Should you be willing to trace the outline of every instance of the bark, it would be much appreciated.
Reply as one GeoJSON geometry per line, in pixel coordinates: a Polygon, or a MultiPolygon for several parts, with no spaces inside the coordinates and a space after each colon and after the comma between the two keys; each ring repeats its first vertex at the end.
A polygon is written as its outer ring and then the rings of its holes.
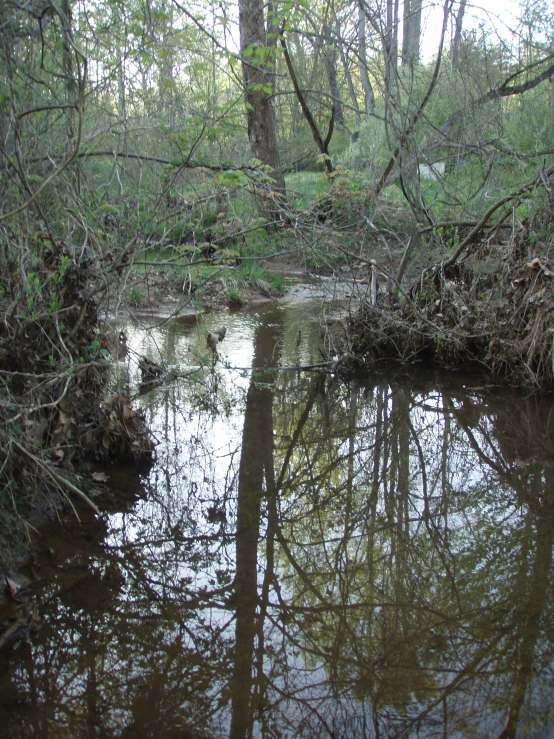
{"type": "Polygon", "coordinates": [[[314,140],[320,152],[325,158],[325,167],[330,174],[334,171],[328,149],[332,136],[334,128],[335,106],[333,107],[329,124],[327,136],[323,139],[315,120],[307,104],[299,84],[292,62],[285,39],[281,37],[281,43],[284,53],[285,60],[294,89],[303,114],[310,127],[314,140]]]}
{"type": "Polygon", "coordinates": [[[460,54],[461,36],[463,20],[466,6],[466,0],[460,0],[460,4],[457,12],[455,15],[455,26],[451,49],[452,67],[454,68],[458,68],[460,63],[460,54]]]}
{"type": "MultiPolygon", "coordinates": [[[[336,46],[337,45],[341,63],[344,70],[344,73],[349,93],[351,104],[355,114],[356,123],[356,127],[358,130],[361,123],[361,116],[355,89],[350,69],[350,66],[345,54],[344,44],[342,41],[340,33],[340,22],[338,17],[334,8],[333,9],[333,14],[335,29],[335,37],[337,40],[336,46]]],[[[342,112],[342,105],[341,107],[341,114],[342,112]]]]}
{"type": "MultiPolygon", "coordinates": [[[[68,108],[65,115],[65,125],[67,139],[69,143],[75,139],[76,129],[76,111],[79,92],[74,61],[71,35],[73,22],[71,5],[69,0],[62,0],[59,16],[62,23],[63,33],[63,71],[65,79],[66,92],[68,108]]],[[[72,179],[76,194],[80,193],[80,175],[78,163],[72,169],[72,179]]]]}
{"type": "Polygon", "coordinates": [[[74,125],[74,108],[76,104],[78,96],[78,89],[75,76],[72,49],[70,41],[69,33],[72,26],[72,16],[70,4],[68,0],[62,0],[61,4],[60,15],[64,29],[63,40],[63,72],[65,77],[65,81],[68,105],[74,107],[66,112],[66,132],[69,140],[73,139],[75,134],[74,125]]]}
{"type": "Polygon", "coordinates": [[[418,61],[420,56],[421,18],[421,0],[404,0],[404,18],[403,37],[402,60],[402,66],[410,65],[418,61]]]}
{"type": "Polygon", "coordinates": [[[366,15],[362,3],[359,4],[359,20],[358,25],[360,74],[362,86],[364,93],[365,113],[369,117],[374,113],[375,97],[373,88],[371,84],[368,72],[367,61],[366,30],[366,15]]]}
{"type": "Polygon", "coordinates": [[[392,86],[392,82],[395,77],[397,70],[398,36],[398,11],[399,5],[398,0],[387,0],[386,9],[386,26],[383,41],[383,46],[385,62],[385,80],[386,96],[390,95],[392,86]]]}
{"type": "Polygon", "coordinates": [[[336,45],[333,41],[331,30],[329,26],[325,25],[323,29],[324,37],[324,55],[325,67],[328,80],[330,93],[332,97],[335,110],[335,121],[337,125],[344,126],[344,117],[337,80],[337,62],[336,45]]]}
{"type": "Polygon", "coordinates": [[[239,0],[239,20],[243,75],[247,112],[248,136],[253,157],[272,168],[275,181],[274,189],[285,194],[285,184],[277,150],[273,112],[270,94],[261,87],[270,84],[268,69],[267,49],[264,16],[264,0],[239,0]]]}

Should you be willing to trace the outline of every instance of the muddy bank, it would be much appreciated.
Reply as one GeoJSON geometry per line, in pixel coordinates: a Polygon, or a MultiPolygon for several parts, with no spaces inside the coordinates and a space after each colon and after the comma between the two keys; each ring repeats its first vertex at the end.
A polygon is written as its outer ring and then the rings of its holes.
{"type": "MultiPolygon", "coordinates": [[[[197,314],[207,310],[221,310],[265,303],[281,296],[286,290],[286,281],[297,279],[298,269],[290,263],[284,270],[276,269],[272,274],[283,275],[283,280],[275,284],[259,275],[251,278],[240,276],[236,268],[222,267],[213,275],[191,278],[190,274],[185,268],[179,273],[150,272],[136,275],[124,288],[122,292],[115,292],[110,301],[110,312],[121,306],[123,300],[126,310],[137,315],[149,315],[163,317],[197,314]]],[[[271,273],[267,270],[268,279],[271,273]]]]}
{"type": "MultiPolygon", "coordinates": [[[[37,517],[54,516],[79,499],[97,513],[98,508],[94,500],[94,479],[80,473],[83,463],[93,462],[102,465],[114,458],[151,456],[152,447],[144,421],[131,407],[130,400],[121,393],[114,394],[109,391],[111,364],[109,340],[101,331],[101,293],[98,288],[106,276],[91,261],[76,258],[66,246],[53,246],[43,254],[43,262],[34,264],[35,271],[28,274],[27,295],[9,273],[4,276],[0,298],[0,410],[0,574],[14,576],[21,556],[27,551],[29,534],[37,517]]],[[[7,587],[7,598],[14,595],[13,588],[7,587]]]]}

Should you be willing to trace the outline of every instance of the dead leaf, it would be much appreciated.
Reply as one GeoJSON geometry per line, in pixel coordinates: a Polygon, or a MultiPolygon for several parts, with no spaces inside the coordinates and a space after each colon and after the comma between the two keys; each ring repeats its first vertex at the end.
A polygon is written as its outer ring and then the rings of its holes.
{"type": "Polygon", "coordinates": [[[534,303],[538,302],[545,296],[546,292],[546,288],[547,287],[543,288],[539,291],[529,298],[529,303],[534,303]]]}
{"type": "Polygon", "coordinates": [[[128,420],[135,417],[136,416],[136,412],[131,409],[127,404],[124,404],[122,409],[123,419],[128,420]]]}
{"type": "Polygon", "coordinates": [[[69,430],[73,422],[73,419],[65,414],[63,411],[59,411],[58,421],[55,429],[53,433],[54,438],[66,437],[69,430]]]}

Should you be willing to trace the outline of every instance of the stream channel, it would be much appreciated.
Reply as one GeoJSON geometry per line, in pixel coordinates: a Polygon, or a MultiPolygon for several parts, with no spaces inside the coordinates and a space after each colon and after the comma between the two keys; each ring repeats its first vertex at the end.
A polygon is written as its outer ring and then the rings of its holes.
{"type": "MultiPolygon", "coordinates": [[[[43,528],[36,542],[40,551],[32,575],[43,583],[36,599],[40,624],[29,641],[17,644],[0,664],[0,737],[180,737],[184,739],[270,737],[355,739],[383,737],[554,737],[554,611],[552,561],[554,533],[554,405],[551,395],[526,394],[463,374],[394,365],[345,384],[330,373],[286,369],[321,362],[321,298],[296,300],[293,294],[258,309],[169,321],[147,332],[130,323],[125,328],[131,348],[186,375],[207,355],[205,332],[227,324],[217,362],[196,376],[165,383],[137,399],[157,442],[157,460],[151,468],[122,465],[106,470],[118,502],[100,518],[84,506],[43,528]]],[[[134,355],[117,368],[132,395],[141,380],[134,355]]]]}

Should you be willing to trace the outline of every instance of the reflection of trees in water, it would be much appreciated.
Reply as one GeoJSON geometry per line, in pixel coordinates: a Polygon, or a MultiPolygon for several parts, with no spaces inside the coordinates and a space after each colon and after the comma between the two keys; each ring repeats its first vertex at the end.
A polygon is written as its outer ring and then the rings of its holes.
{"type": "Polygon", "coordinates": [[[288,584],[287,628],[311,667],[323,668],[337,694],[355,695],[361,704],[351,710],[365,712],[366,723],[389,734],[426,723],[428,732],[437,723],[446,733],[460,730],[468,721],[477,735],[513,736],[518,719],[529,722],[549,689],[544,677],[533,701],[531,679],[547,667],[552,649],[540,624],[552,603],[548,586],[552,545],[552,504],[545,491],[551,489],[543,475],[525,498],[526,513],[522,515],[522,478],[500,454],[499,415],[474,419],[473,428],[463,421],[464,403],[436,395],[412,397],[406,389],[377,387],[353,418],[360,391],[351,386],[341,393],[327,394],[329,415],[343,419],[342,433],[323,442],[320,433],[324,414],[314,413],[313,424],[304,426],[287,479],[295,485],[282,491],[283,582],[288,584]],[[345,424],[356,425],[354,449],[345,424]],[[524,697],[528,704],[525,720],[521,716],[524,697]]]}
{"type": "MultiPolygon", "coordinates": [[[[131,508],[90,526],[84,547],[82,533],[62,547],[67,569],[41,568],[47,582],[41,608],[44,623],[31,647],[19,646],[20,657],[2,677],[2,694],[18,707],[4,723],[9,736],[193,736],[192,729],[209,728],[219,736],[398,736],[417,730],[423,736],[467,735],[509,737],[552,721],[552,694],[547,672],[553,656],[550,628],[552,609],[551,567],[554,511],[549,407],[528,400],[479,398],[476,394],[410,390],[403,386],[340,384],[327,376],[271,373],[233,383],[218,369],[218,393],[213,392],[216,375],[207,377],[200,395],[205,411],[191,414],[189,388],[176,386],[159,393],[149,411],[158,430],[160,463],[149,476],[150,494],[131,508]]],[[[255,362],[261,366],[273,350],[272,337],[261,329],[256,334],[255,362]]]]}

